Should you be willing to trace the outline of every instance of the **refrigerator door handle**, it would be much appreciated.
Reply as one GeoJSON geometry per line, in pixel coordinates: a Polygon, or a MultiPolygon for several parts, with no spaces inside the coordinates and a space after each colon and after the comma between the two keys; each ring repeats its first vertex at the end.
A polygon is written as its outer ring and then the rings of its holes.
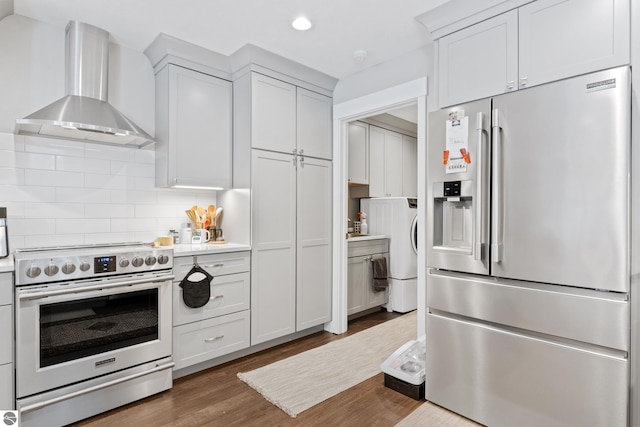
{"type": "Polygon", "coordinates": [[[491,261],[495,263],[500,263],[503,259],[503,178],[501,124],[501,114],[499,109],[494,109],[492,116],[492,136],[493,148],[492,152],[493,156],[492,163],[493,170],[492,195],[492,221],[491,228],[492,232],[491,245],[491,261]]]}
{"type": "Polygon", "coordinates": [[[487,210],[486,198],[488,193],[486,189],[487,182],[485,153],[484,142],[484,129],[483,124],[485,115],[481,112],[477,112],[477,145],[476,190],[476,199],[475,203],[476,207],[474,230],[473,254],[474,260],[483,260],[483,249],[486,242],[484,241],[487,210]]]}

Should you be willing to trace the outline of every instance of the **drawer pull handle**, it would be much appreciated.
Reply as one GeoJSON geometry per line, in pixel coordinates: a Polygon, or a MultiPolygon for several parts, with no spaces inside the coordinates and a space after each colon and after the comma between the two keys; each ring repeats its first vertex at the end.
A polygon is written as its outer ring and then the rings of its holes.
{"type": "Polygon", "coordinates": [[[218,336],[204,339],[205,342],[210,343],[208,342],[213,342],[224,338],[224,335],[220,335],[218,336]]]}
{"type": "Polygon", "coordinates": [[[222,267],[225,265],[222,263],[217,263],[219,264],[208,265],[204,266],[207,268],[211,268],[222,267]]]}
{"type": "Polygon", "coordinates": [[[218,295],[216,295],[210,298],[210,302],[211,301],[222,298],[225,296],[222,294],[218,295]]]}

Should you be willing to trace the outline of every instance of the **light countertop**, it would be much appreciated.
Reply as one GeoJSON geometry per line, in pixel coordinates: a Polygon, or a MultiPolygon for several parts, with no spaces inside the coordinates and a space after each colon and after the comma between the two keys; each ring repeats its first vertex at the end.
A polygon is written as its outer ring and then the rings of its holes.
{"type": "Polygon", "coordinates": [[[173,246],[174,254],[175,257],[197,255],[212,254],[232,252],[247,251],[251,249],[251,246],[242,244],[232,243],[231,242],[224,244],[211,244],[207,243],[201,244],[177,244],[173,246]]]}
{"type": "Polygon", "coordinates": [[[14,270],[14,262],[13,255],[9,253],[9,256],[5,258],[0,258],[0,273],[5,272],[13,272],[14,270]]]}
{"type": "Polygon", "coordinates": [[[348,239],[348,243],[353,242],[358,242],[372,240],[385,239],[389,237],[386,235],[366,235],[362,236],[352,237],[348,239]]]}

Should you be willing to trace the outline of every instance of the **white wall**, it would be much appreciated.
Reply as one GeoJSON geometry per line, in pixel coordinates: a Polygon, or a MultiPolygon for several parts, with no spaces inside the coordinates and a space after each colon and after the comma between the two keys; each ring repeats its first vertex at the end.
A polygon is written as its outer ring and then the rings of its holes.
{"type": "Polygon", "coordinates": [[[399,56],[387,62],[373,66],[353,75],[343,78],[337,84],[333,94],[334,104],[338,104],[407,82],[430,75],[432,66],[432,43],[423,47],[399,56]]]}
{"type": "MultiPolygon", "coordinates": [[[[342,122],[366,117],[384,112],[387,106],[398,106],[399,99],[406,104],[408,99],[415,95],[418,107],[418,216],[421,224],[426,224],[425,215],[425,178],[426,152],[425,148],[426,132],[426,111],[435,107],[435,100],[425,97],[419,83],[427,77],[426,92],[432,93],[433,77],[433,44],[431,43],[421,48],[338,81],[334,94],[334,153],[346,153],[346,127],[342,128],[342,122]]],[[[346,283],[346,244],[344,240],[335,240],[334,245],[334,276],[333,319],[331,323],[325,325],[325,329],[335,333],[343,333],[346,329],[346,290],[340,287],[339,283],[346,283]]],[[[334,216],[336,235],[342,235],[346,230],[346,222],[344,216],[347,201],[346,176],[346,166],[341,159],[334,159],[334,216]],[[342,223],[344,230],[339,227],[342,223]]],[[[418,245],[418,308],[417,329],[418,337],[426,332],[426,271],[425,248],[426,234],[425,227],[421,227],[418,245]]]]}
{"type": "MultiPolygon", "coordinates": [[[[144,150],[46,138],[13,135],[15,119],[26,116],[65,95],[64,78],[64,26],[57,27],[16,15],[11,15],[0,21],[0,114],[0,206],[7,206],[11,249],[56,245],[105,243],[131,241],[151,241],[188,221],[184,210],[196,204],[205,206],[216,203],[216,192],[156,189],[154,183],[155,153],[152,146],[144,150]]],[[[144,53],[110,44],[109,102],[153,136],[155,126],[155,80],[151,66],[144,53]]]]}

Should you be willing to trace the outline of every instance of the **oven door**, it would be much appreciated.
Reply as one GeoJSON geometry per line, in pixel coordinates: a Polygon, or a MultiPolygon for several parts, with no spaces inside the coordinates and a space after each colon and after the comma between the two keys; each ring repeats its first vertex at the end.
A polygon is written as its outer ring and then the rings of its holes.
{"type": "Polygon", "coordinates": [[[171,286],[173,274],[154,274],[147,276],[126,276],[114,278],[22,287],[16,289],[16,358],[20,361],[16,366],[16,396],[20,398],[72,383],[89,379],[169,356],[172,350],[172,319],[171,286]]]}

